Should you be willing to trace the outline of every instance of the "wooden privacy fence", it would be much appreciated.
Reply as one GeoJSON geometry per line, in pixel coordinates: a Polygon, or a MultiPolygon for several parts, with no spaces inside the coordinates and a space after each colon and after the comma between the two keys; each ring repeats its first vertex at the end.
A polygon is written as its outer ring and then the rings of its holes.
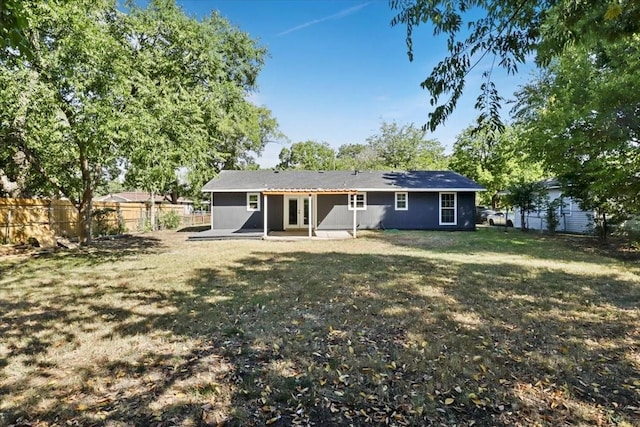
{"type": "MultiPolygon", "coordinates": [[[[46,199],[18,199],[0,198],[0,243],[27,243],[31,239],[35,239],[42,245],[54,244],[56,235],[71,238],[78,237],[79,222],[77,210],[68,200],[46,199]]],[[[150,204],[140,203],[93,202],[93,227],[92,231],[94,235],[114,234],[124,232],[151,230],[150,216],[150,204]]],[[[185,213],[185,205],[157,204],[156,209],[156,218],[157,228],[161,228],[169,222],[170,215],[178,227],[205,225],[210,223],[210,216],[208,212],[201,212],[185,213]]]]}

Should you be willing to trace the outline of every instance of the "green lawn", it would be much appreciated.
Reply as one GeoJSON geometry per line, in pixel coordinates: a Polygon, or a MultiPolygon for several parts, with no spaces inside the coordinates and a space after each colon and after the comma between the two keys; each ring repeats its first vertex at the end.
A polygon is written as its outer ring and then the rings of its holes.
{"type": "Polygon", "coordinates": [[[634,253],[623,254],[598,247],[587,237],[552,237],[486,228],[475,233],[415,232],[370,232],[353,241],[235,241],[185,242],[185,234],[166,232],[98,243],[95,248],[38,255],[16,255],[0,257],[0,425],[266,425],[496,425],[640,425],[640,262],[634,253]]]}

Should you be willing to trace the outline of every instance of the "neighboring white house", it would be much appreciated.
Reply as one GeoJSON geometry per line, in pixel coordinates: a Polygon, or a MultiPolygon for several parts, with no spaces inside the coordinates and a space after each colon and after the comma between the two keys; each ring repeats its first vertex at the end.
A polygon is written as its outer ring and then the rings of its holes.
{"type": "MultiPolygon", "coordinates": [[[[574,233],[588,233],[589,229],[593,222],[594,212],[588,212],[581,210],[578,202],[569,197],[563,196],[560,184],[555,179],[551,179],[541,182],[547,190],[547,200],[552,201],[561,198],[563,206],[558,208],[559,220],[559,224],[555,231],[574,233]]],[[[545,208],[540,211],[533,212],[525,216],[525,224],[529,229],[536,230],[547,230],[547,224],[545,208]]],[[[521,217],[519,208],[513,212],[513,219],[514,227],[521,228],[521,217]]]]}

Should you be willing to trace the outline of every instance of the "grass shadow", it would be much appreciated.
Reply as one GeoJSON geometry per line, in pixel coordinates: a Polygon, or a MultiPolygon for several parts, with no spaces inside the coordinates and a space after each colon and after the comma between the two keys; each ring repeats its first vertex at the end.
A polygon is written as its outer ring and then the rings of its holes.
{"type": "MultiPolygon", "coordinates": [[[[640,374],[638,360],[640,288],[636,276],[599,264],[600,258],[582,258],[565,268],[536,255],[548,242],[531,243],[523,237],[523,245],[539,245],[533,253],[513,243],[505,248],[507,259],[469,256],[464,247],[476,247],[476,239],[459,241],[456,234],[440,233],[437,241],[430,238],[402,247],[395,238],[345,242],[326,251],[316,242],[272,244],[265,242],[202,242],[168,252],[160,242],[110,262],[146,273],[152,257],[162,267],[175,257],[188,266],[168,265],[161,282],[111,273],[106,264],[89,261],[64,264],[71,271],[88,273],[90,281],[74,287],[59,276],[47,284],[48,289],[61,288],[53,299],[31,282],[34,267],[20,267],[16,280],[1,282],[0,321],[9,346],[22,345],[20,353],[1,348],[0,390],[8,397],[0,410],[9,421],[64,420],[81,424],[238,425],[367,425],[374,424],[425,425],[437,424],[532,425],[637,423],[640,374]],[[193,251],[213,252],[203,263],[193,259],[193,251]],[[32,365],[55,360],[53,366],[30,369],[32,365]],[[232,258],[223,258],[236,247],[245,248],[232,258]],[[16,367],[25,371],[23,376],[8,373],[16,367]],[[131,260],[139,254],[149,255],[146,260],[131,260]],[[64,375],[77,378],[67,383],[64,375]]],[[[57,265],[62,259],[38,259],[38,268],[57,265]]],[[[478,252],[496,252],[502,241],[478,252]]]]}

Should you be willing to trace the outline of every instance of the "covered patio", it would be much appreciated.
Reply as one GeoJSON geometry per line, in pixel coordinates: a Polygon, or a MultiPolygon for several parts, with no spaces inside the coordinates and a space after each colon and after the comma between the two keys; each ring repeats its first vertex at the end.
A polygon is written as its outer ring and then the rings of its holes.
{"type": "MultiPolygon", "coordinates": [[[[317,201],[317,197],[323,195],[345,195],[351,197],[357,194],[357,190],[347,189],[269,189],[262,192],[263,202],[263,223],[262,238],[267,239],[270,237],[279,237],[269,232],[268,225],[269,212],[268,207],[269,196],[280,196],[288,200],[290,206],[293,202],[293,207],[285,206],[286,210],[289,222],[302,223],[301,219],[304,217],[304,227],[295,230],[287,229],[283,232],[275,232],[279,234],[288,233],[291,237],[295,236],[302,237],[302,232],[306,232],[306,237],[310,239],[315,237],[320,238],[326,238],[330,235],[337,236],[338,230],[332,234],[328,234],[331,230],[323,231],[316,230],[314,226],[315,220],[314,215],[316,211],[313,203],[317,201]],[[299,198],[303,200],[302,207],[297,205],[299,198]]],[[[357,238],[357,212],[354,208],[353,213],[352,229],[350,237],[357,238]]],[[[340,233],[341,238],[345,238],[345,233],[340,233]]]]}

